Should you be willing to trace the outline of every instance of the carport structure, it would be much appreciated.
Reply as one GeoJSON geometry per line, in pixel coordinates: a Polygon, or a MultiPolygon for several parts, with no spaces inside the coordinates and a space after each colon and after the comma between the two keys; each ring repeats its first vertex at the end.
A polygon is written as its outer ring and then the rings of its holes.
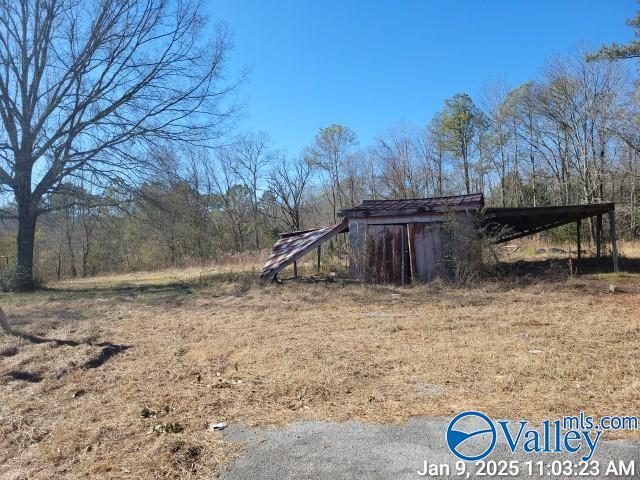
{"type": "Polygon", "coordinates": [[[581,221],[592,217],[596,217],[595,237],[597,258],[601,256],[603,215],[608,215],[613,265],[615,273],[619,270],[616,235],[615,214],[615,203],[603,203],[601,204],[593,204],[562,206],[504,208],[485,208],[478,218],[480,224],[491,237],[495,243],[502,243],[538,233],[571,223],[576,223],[577,258],[581,258],[581,221]]]}
{"type": "Polygon", "coordinates": [[[351,277],[376,282],[405,284],[417,281],[428,281],[442,274],[452,239],[452,234],[447,225],[452,219],[473,225],[481,235],[485,235],[494,243],[499,244],[576,222],[577,228],[577,256],[581,258],[581,221],[596,217],[595,229],[596,255],[601,257],[603,216],[608,215],[614,271],[618,271],[618,261],[615,220],[613,203],[539,207],[485,208],[483,194],[478,193],[467,195],[414,199],[366,200],[360,205],[338,212],[343,222],[325,227],[282,234],[271,253],[260,273],[262,279],[275,279],[278,273],[292,263],[297,277],[296,260],[314,250],[318,251],[317,267],[320,271],[320,245],[339,234],[349,233],[350,252],[349,261],[351,277]]]}

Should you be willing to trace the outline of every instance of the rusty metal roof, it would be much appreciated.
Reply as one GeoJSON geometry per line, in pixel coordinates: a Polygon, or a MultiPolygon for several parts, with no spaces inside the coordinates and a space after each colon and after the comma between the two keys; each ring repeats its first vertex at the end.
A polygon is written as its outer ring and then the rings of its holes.
{"type": "Polygon", "coordinates": [[[601,204],[592,204],[557,206],[529,207],[485,208],[479,219],[479,223],[492,238],[495,243],[502,243],[537,233],[594,216],[607,214],[615,209],[615,203],[603,203],[601,204]]]}
{"type": "Polygon", "coordinates": [[[348,230],[348,223],[345,220],[341,223],[320,228],[282,234],[280,239],[275,244],[270,254],[259,275],[263,279],[273,278],[276,274],[290,264],[310,251],[336,235],[344,232],[348,230]]]}
{"type": "Polygon", "coordinates": [[[454,196],[399,200],[366,200],[360,205],[352,208],[341,210],[338,215],[345,218],[350,218],[368,216],[403,215],[408,214],[436,212],[476,210],[483,208],[484,204],[484,198],[482,193],[454,196]]]}

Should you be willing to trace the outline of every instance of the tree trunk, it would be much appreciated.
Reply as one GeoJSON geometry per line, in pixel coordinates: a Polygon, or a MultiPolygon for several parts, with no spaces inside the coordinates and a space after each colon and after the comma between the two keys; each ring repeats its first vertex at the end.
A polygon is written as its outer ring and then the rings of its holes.
{"type": "Polygon", "coordinates": [[[22,292],[33,291],[35,288],[33,277],[33,268],[34,246],[37,216],[34,208],[29,205],[24,205],[23,202],[18,202],[18,223],[17,246],[17,268],[15,283],[16,291],[22,292]]]}
{"type": "Polygon", "coordinates": [[[468,151],[468,147],[463,140],[462,146],[462,150],[463,164],[464,173],[465,191],[468,196],[470,193],[470,183],[469,172],[468,151]]]}
{"type": "Polygon", "coordinates": [[[13,333],[9,324],[1,308],[0,309],[0,327],[5,333],[9,334],[13,334],[13,333]]]}
{"type": "Polygon", "coordinates": [[[57,280],[61,280],[62,266],[62,249],[60,248],[57,254],[57,261],[56,272],[57,280]]]}
{"type": "Polygon", "coordinates": [[[442,152],[439,146],[438,149],[438,196],[443,196],[443,186],[442,184],[443,178],[442,152]]]}
{"type": "MultiPolygon", "coordinates": [[[[257,208],[254,207],[253,217],[255,240],[255,249],[257,252],[260,248],[260,235],[258,223],[259,212],[258,212],[257,208]]],[[[255,200],[255,205],[257,205],[257,200],[255,200]]]]}

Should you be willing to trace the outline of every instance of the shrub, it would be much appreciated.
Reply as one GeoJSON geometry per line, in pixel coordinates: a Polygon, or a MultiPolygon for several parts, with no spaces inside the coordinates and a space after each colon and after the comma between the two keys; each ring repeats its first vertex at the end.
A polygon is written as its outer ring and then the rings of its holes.
{"type": "Polygon", "coordinates": [[[493,249],[493,243],[490,234],[478,226],[471,217],[461,215],[451,214],[443,227],[447,241],[447,246],[444,250],[442,262],[442,275],[445,279],[462,284],[472,283],[486,277],[494,270],[497,263],[497,257],[493,249]]]}

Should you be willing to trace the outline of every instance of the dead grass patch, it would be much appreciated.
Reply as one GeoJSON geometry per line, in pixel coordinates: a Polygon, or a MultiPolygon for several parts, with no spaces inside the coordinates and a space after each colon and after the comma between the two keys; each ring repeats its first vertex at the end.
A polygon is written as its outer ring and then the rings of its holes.
{"type": "Polygon", "coordinates": [[[209,430],[209,424],[224,421],[266,426],[308,419],[359,420],[402,423],[411,415],[449,415],[475,407],[493,416],[537,420],[585,411],[595,415],[636,413],[640,402],[640,277],[631,274],[615,280],[623,291],[609,292],[610,277],[579,277],[519,286],[503,282],[458,289],[441,283],[403,288],[332,283],[259,285],[250,273],[193,270],[187,273],[177,271],[62,283],[32,296],[5,295],[0,301],[10,320],[18,319],[16,329],[25,334],[24,338],[0,336],[0,474],[4,478],[209,478],[238,453],[238,447],[224,443],[221,433],[209,430]],[[12,370],[41,376],[37,383],[9,377],[12,370]],[[108,345],[127,346],[102,359],[108,345]],[[93,369],[86,366],[100,357],[103,361],[93,369]]]}

